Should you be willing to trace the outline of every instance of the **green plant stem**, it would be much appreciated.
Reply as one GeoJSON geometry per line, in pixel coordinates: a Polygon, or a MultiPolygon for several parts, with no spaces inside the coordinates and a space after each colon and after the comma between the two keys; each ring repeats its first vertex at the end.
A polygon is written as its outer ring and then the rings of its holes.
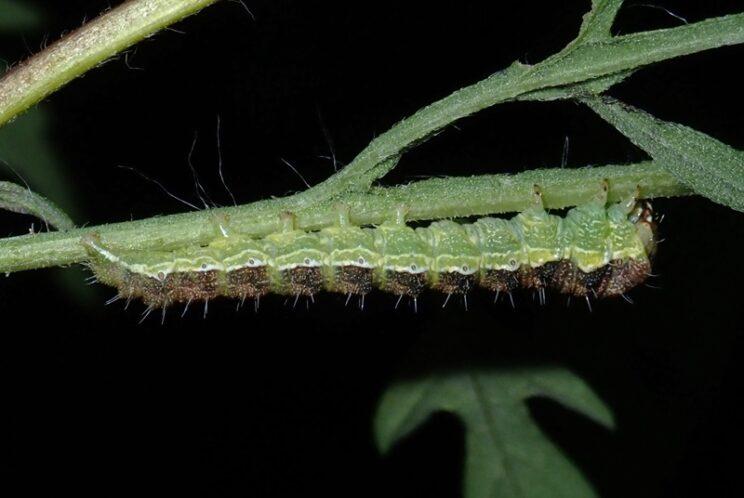
{"type": "Polygon", "coordinates": [[[455,178],[431,179],[397,187],[375,188],[366,193],[351,193],[314,205],[292,210],[292,198],[274,199],[241,206],[216,209],[78,229],[65,232],[43,233],[0,239],[0,273],[83,262],[87,257],[79,238],[92,232],[100,236],[103,244],[115,250],[162,250],[190,244],[204,244],[221,236],[223,228],[228,233],[262,236],[281,228],[280,212],[290,210],[296,214],[299,228],[313,230],[335,223],[339,203],[349,205],[352,222],[364,225],[377,224],[394,218],[396,209],[403,206],[409,209],[408,220],[424,220],[518,211],[531,205],[535,184],[541,189],[546,208],[562,208],[585,202],[598,194],[605,180],[609,186],[609,200],[616,200],[634,195],[638,186],[642,198],[666,197],[691,194],[690,190],[681,184],[662,167],[652,161],[633,165],[607,166],[593,168],[536,170],[512,175],[490,175],[455,178]]]}
{"type": "Polygon", "coordinates": [[[0,209],[21,213],[28,214],[38,217],[46,224],[60,230],[68,230],[75,227],[74,223],[67,214],[50,201],[26,188],[20,186],[9,182],[0,181],[0,209]]]}
{"type": "Polygon", "coordinates": [[[143,39],[217,1],[215,0],[130,0],[87,23],[21,64],[8,71],[0,81],[0,126],[7,122],[75,78],[143,39]]]}
{"type": "MultiPolygon", "coordinates": [[[[512,100],[540,100],[572,97],[583,92],[599,93],[628,75],[631,70],[660,61],[721,46],[744,43],[744,13],[705,20],[675,28],[636,33],[588,42],[578,40],[559,53],[533,66],[515,63],[508,68],[470,86],[461,89],[406,118],[375,139],[344,169],[319,186],[343,188],[361,177],[370,183],[392,169],[394,162],[387,163],[389,167],[381,167],[381,163],[398,157],[409,148],[456,121],[493,105],[512,100]]],[[[358,185],[361,191],[369,184],[358,185]]]]}
{"type": "MultiPolygon", "coordinates": [[[[642,197],[685,195],[692,193],[657,163],[575,170],[538,171],[520,174],[430,180],[402,187],[369,190],[372,183],[393,168],[404,151],[457,120],[495,104],[511,100],[543,100],[547,98],[567,98],[580,94],[601,92],[639,67],[666,59],[721,46],[744,42],[744,14],[721,17],[676,28],[611,37],[608,30],[620,1],[592,3],[606,8],[586,16],[577,40],[557,54],[534,66],[515,63],[506,69],[426,107],[396,125],[370,143],[346,168],[313,188],[290,197],[266,200],[247,205],[94,227],[53,234],[48,233],[0,240],[0,271],[12,271],[80,262],[86,258],[78,238],[93,230],[114,250],[165,249],[206,242],[220,236],[223,230],[258,236],[280,229],[280,212],[291,211],[298,215],[300,228],[315,229],[334,223],[336,205],[341,202],[351,205],[353,222],[373,225],[391,217],[398,205],[409,207],[411,220],[474,215],[520,210],[528,205],[534,183],[542,187],[547,208],[557,208],[581,203],[596,193],[602,178],[610,182],[610,198],[629,195],[640,185],[642,197]]],[[[114,19],[124,20],[120,13],[128,8],[141,16],[145,5],[168,13],[158,21],[148,18],[147,28],[138,31],[125,23],[111,23],[109,34],[127,41],[112,45],[88,25],[59,43],[56,50],[46,51],[7,75],[0,83],[0,118],[7,119],[56,88],[51,82],[61,84],[129,44],[169,23],[212,2],[206,1],[141,0],[128,3],[99,19],[104,27],[114,19]],[[25,73],[32,77],[30,87],[17,75],[25,73]],[[99,43],[109,47],[108,56],[100,51],[99,43]]]]}

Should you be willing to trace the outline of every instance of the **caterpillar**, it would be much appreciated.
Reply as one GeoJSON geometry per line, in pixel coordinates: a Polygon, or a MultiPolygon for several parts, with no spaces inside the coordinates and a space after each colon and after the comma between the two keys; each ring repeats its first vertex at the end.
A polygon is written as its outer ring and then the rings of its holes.
{"type": "Polygon", "coordinates": [[[544,302],[546,288],[574,296],[602,298],[621,295],[644,281],[649,274],[656,243],[652,205],[646,201],[629,200],[607,206],[605,197],[571,209],[562,217],[547,213],[537,192],[535,205],[509,220],[486,216],[466,225],[450,220],[435,221],[426,227],[413,228],[405,223],[405,209],[399,209],[394,219],[373,227],[361,227],[350,224],[348,209],[340,208],[338,224],[313,232],[297,230],[293,214],[284,215],[284,229],[260,239],[234,235],[222,236],[205,246],[187,247],[171,251],[111,251],[93,234],[82,239],[89,255],[88,263],[97,281],[118,288],[114,299],[143,299],[148,311],[181,303],[208,302],[221,296],[241,300],[258,299],[269,293],[311,298],[322,290],[353,296],[363,297],[376,288],[394,295],[416,299],[427,287],[447,295],[466,295],[477,286],[500,295],[521,288],[536,290],[544,302]]]}

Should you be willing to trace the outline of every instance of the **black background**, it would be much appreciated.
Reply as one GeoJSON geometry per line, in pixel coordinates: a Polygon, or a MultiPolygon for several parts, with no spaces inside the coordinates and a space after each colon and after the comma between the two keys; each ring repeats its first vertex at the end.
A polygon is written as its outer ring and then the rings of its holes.
{"type": "MultiPolygon", "coordinates": [[[[197,310],[181,320],[175,313],[162,325],[152,318],[138,325],[140,307],[103,306],[112,290],[96,287],[87,305],[53,278],[61,269],[18,273],[0,281],[0,351],[3,483],[20,483],[29,494],[40,487],[99,496],[149,492],[211,496],[287,496],[306,492],[366,496],[459,496],[464,428],[455,416],[440,414],[382,458],[375,448],[370,427],[377,400],[404,364],[423,362],[430,368],[551,362],[567,365],[585,378],[616,413],[617,431],[612,434],[547,400],[529,401],[536,423],[582,467],[602,496],[696,496],[720,487],[727,496],[742,492],[736,455],[744,439],[738,402],[742,389],[741,258],[744,228],[740,214],[700,198],[659,200],[654,206],[665,216],[654,284],[633,291],[634,306],[620,300],[595,303],[593,312],[553,294],[544,308],[522,294],[515,311],[481,292],[473,296],[467,313],[458,303],[441,310],[439,295],[424,295],[417,314],[383,293],[369,296],[363,313],[332,294],[319,296],[313,306],[293,309],[277,297],[264,300],[258,315],[227,302],[212,303],[206,321],[197,310]]],[[[533,63],[559,49],[574,36],[589,2],[359,2],[248,1],[255,20],[236,2],[223,2],[139,45],[134,51],[95,70],[52,96],[53,136],[74,185],[76,221],[92,225],[186,210],[151,183],[117,165],[127,165],[161,181],[173,192],[196,203],[186,158],[195,133],[199,137],[193,161],[216,203],[230,203],[217,178],[215,124],[220,115],[226,180],[240,203],[301,190],[304,183],[278,158],[287,158],[311,185],[333,173],[324,126],[343,165],[375,136],[415,110],[518,60],[533,63]]],[[[559,165],[566,135],[570,141],[568,166],[633,162],[646,156],[588,110],[572,102],[504,104],[463,121],[408,154],[384,183],[408,182],[422,176],[507,172],[559,165]]],[[[744,48],[735,46],[686,57],[641,70],[610,93],[665,119],[683,122],[739,148],[744,148],[744,118],[739,67],[744,48]]],[[[103,10],[109,1],[46,2],[46,31],[2,39],[4,53],[17,60],[38,48],[45,34],[53,39],[103,10]]],[[[680,25],[680,21],[658,9],[627,2],[612,32],[621,33],[680,25]]],[[[744,10],[743,1],[666,1],[662,5],[692,21],[744,10]]],[[[31,221],[18,215],[1,214],[3,233],[23,233],[31,221]]]]}

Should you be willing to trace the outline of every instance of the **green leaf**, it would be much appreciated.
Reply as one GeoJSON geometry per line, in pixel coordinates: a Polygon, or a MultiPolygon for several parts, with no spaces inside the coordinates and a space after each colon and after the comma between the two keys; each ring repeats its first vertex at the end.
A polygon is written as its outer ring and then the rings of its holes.
{"type": "Polygon", "coordinates": [[[703,133],[677,123],[662,121],[643,111],[616,100],[605,97],[587,97],[581,100],[664,167],[681,182],[689,186],[697,193],[705,196],[714,201],[740,211],[744,211],[744,152],[735,149],[703,133]]]}
{"type": "Polygon", "coordinates": [[[15,0],[0,0],[0,33],[15,32],[36,27],[41,23],[41,16],[38,10],[19,1],[15,0]]]}
{"type": "Polygon", "coordinates": [[[426,420],[433,412],[444,411],[459,415],[466,426],[466,452],[464,494],[467,498],[550,497],[577,498],[595,496],[595,492],[572,462],[541,432],[532,419],[525,401],[533,397],[549,397],[607,427],[613,427],[613,418],[607,407],[579,377],[562,368],[534,367],[522,368],[465,371],[436,374],[399,382],[387,390],[382,397],[375,420],[375,434],[379,449],[384,452],[426,420]]]}

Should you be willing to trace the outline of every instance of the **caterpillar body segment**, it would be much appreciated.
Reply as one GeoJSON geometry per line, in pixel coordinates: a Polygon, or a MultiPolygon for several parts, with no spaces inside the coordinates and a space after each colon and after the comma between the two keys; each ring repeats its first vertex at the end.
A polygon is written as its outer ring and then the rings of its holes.
{"type": "Polygon", "coordinates": [[[467,225],[444,219],[415,229],[402,222],[402,216],[373,228],[362,228],[348,223],[348,215],[341,215],[339,224],[314,232],[297,231],[289,218],[283,230],[258,240],[234,235],[219,238],[206,246],[188,247],[172,251],[111,251],[92,235],[82,240],[90,255],[89,264],[101,282],[118,288],[120,296],[128,299],[140,298],[151,308],[167,307],[172,304],[211,300],[221,296],[243,300],[274,293],[295,296],[311,296],[323,290],[350,295],[366,295],[375,288],[400,296],[416,297],[427,288],[446,294],[466,294],[478,286],[494,292],[510,292],[518,288],[536,289],[543,295],[546,288],[577,296],[608,297],[622,294],[645,280],[650,271],[650,256],[655,252],[655,227],[650,204],[632,201],[606,206],[601,198],[568,211],[565,217],[553,215],[536,205],[508,220],[487,216],[467,225]]]}
{"type": "Polygon", "coordinates": [[[417,296],[426,288],[429,278],[429,247],[413,228],[401,223],[384,223],[374,230],[376,248],[380,256],[380,263],[376,273],[376,282],[381,290],[400,295],[417,296]]]}
{"type": "Polygon", "coordinates": [[[373,232],[351,225],[346,224],[324,228],[318,234],[321,241],[328,249],[328,254],[325,275],[326,287],[329,291],[345,294],[365,295],[372,291],[375,278],[375,272],[380,264],[380,255],[375,246],[375,239],[373,232]]]}

